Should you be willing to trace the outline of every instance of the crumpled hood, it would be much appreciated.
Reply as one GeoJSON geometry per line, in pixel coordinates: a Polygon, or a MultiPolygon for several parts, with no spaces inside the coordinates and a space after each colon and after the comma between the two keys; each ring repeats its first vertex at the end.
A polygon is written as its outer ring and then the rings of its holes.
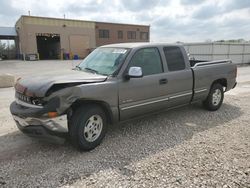
{"type": "Polygon", "coordinates": [[[16,86],[16,90],[22,93],[27,92],[27,93],[31,93],[38,97],[42,97],[45,96],[46,92],[55,84],[72,83],[80,83],[78,84],[91,83],[102,82],[106,80],[107,76],[80,71],[74,70],[68,70],[64,71],[56,71],[48,73],[36,75],[32,75],[28,77],[22,78],[18,81],[16,86]]]}

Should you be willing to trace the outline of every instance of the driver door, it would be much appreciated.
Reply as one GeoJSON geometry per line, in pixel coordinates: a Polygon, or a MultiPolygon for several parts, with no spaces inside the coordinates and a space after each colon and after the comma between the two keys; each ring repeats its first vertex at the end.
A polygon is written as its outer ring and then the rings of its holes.
{"type": "Polygon", "coordinates": [[[119,104],[120,116],[121,120],[125,120],[133,117],[161,109],[161,108],[165,107],[168,101],[167,97],[165,93],[167,81],[166,76],[164,72],[161,57],[158,48],[151,47],[149,48],[144,48],[137,51],[132,58],[128,66],[127,70],[131,67],[141,67],[142,69],[143,77],[139,78],[131,78],[128,80],[121,80],[119,87],[119,104]]]}

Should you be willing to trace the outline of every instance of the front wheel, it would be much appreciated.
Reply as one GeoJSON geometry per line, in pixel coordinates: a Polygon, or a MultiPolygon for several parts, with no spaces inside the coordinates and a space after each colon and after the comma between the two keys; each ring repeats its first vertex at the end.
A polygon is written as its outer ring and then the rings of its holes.
{"type": "Polygon", "coordinates": [[[208,95],[207,99],[204,101],[203,102],[204,107],[208,110],[211,111],[215,111],[219,109],[222,104],[224,97],[224,93],[222,85],[218,83],[214,84],[213,84],[208,95]]]}
{"type": "Polygon", "coordinates": [[[87,106],[80,107],[74,112],[70,122],[69,128],[69,132],[71,140],[74,146],[75,146],[81,150],[89,150],[93,149],[100,144],[104,137],[107,129],[107,120],[105,112],[99,106],[95,105],[85,105],[87,106]]]}

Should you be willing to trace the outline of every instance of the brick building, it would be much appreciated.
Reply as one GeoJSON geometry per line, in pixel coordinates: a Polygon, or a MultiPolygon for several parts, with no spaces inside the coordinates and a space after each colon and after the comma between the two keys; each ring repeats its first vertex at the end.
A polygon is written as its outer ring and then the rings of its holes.
{"type": "Polygon", "coordinates": [[[66,55],[68,57],[77,56],[83,59],[88,54],[90,50],[99,46],[112,43],[133,42],[148,42],[150,38],[150,26],[146,25],[121,24],[115,23],[109,23],[89,21],[65,19],[41,17],[29,16],[21,16],[16,23],[15,27],[18,37],[18,50],[21,55],[30,56],[38,55],[40,59],[59,59],[66,55]]]}

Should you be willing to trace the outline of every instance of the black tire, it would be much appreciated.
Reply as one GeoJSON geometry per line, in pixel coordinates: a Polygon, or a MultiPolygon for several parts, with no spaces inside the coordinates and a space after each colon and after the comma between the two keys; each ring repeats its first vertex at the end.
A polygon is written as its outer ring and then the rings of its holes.
{"type": "Polygon", "coordinates": [[[107,120],[106,115],[102,108],[97,105],[85,105],[76,109],[72,116],[70,120],[69,131],[70,140],[75,147],[81,150],[87,151],[93,149],[99,145],[105,136],[107,129],[107,120]],[[91,138],[85,131],[87,130],[87,125],[91,124],[91,126],[94,125],[90,123],[90,118],[94,119],[95,117],[103,119],[102,120],[102,128],[100,133],[99,136],[97,136],[95,140],[91,141],[87,140],[91,138]]]}
{"type": "Polygon", "coordinates": [[[223,86],[221,84],[217,83],[213,84],[208,95],[208,96],[204,102],[203,100],[203,104],[206,109],[210,111],[214,111],[218,110],[221,106],[223,102],[224,97],[224,93],[223,86]],[[221,95],[222,96],[217,99],[217,101],[216,103],[213,99],[213,95],[217,92],[220,92],[221,95]]]}

